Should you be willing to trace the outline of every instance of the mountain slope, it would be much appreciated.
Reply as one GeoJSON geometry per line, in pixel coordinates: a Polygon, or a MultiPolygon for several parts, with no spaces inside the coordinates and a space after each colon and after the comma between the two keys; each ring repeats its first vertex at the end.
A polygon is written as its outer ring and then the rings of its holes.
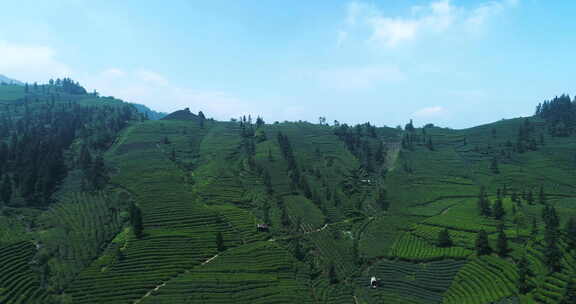
{"type": "Polygon", "coordinates": [[[0,86],[3,118],[2,138],[7,148],[0,191],[7,177],[14,182],[9,200],[2,205],[0,251],[6,261],[18,261],[20,277],[12,281],[16,268],[5,263],[0,266],[0,297],[7,303],[323,303],[559,303],[575,275],[574,240],[564,227],[575,216],[576,144],[570,116],[550,113],[559,105],[565,106],[564,98],[550,103],[534,117],[505,120],[461,131],[434,127],[414,128],[410,122],[403,130],[375,127],[369,124],[328,126],[300,122],[267,124],[261,119],[219,122],[183,109],[158,120],[145,120],[132,105],[46,84],[27,92],[16,86],[0,86]],[[17,169],[36,162],[35,153],[23,153],[31,161],[17,161],[15,148],[34,151],[34,142],[50,128],[58,128],[53,116],[70,123],[69,145],[58,144],[57,136],[41,142],[61,152],[64,174],[55,182],[40,169],[33,187],[25,187],[30,177],[17,177],[17,169]],[[480,255],[476,239],[485,230],[488,244],[494,252],[480,255]],[[447,232],[451,245],[441,245],[438,237],[447,232]],[[372,276],[379,280],[379,288],[367,288],[372,276]],[[504,237],[508,250],[501,249],[504,237]],[[524,260],[529,271],[522,272],[524,260]]]}
{"type": "Polygon", "coordinates": [[[0,75],[0,84],[17,85],[23,85],[25,84],[17,80],[9,78],[1,74],[0,75]]]}
{"type": "Polygon", "coordinates": [[[151,120],[157,120],[161,119],[167,115],[166,113],[161,112],[157,112],[151,109],[144,105],[133,103],[131,104],[141,113],[146,117],[151,120]]]}

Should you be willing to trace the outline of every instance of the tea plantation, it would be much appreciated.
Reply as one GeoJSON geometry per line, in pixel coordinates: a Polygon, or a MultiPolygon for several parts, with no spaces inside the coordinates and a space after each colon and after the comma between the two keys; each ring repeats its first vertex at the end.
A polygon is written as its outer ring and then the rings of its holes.
{"type": "Polygon", "coordinates": [[[136,108],[118,99],[89,94],[67,81],[66,85],[46,84],[27,91],[16,85],[0,85],[0,303],[358,303],[569,303],[576,281],[576,141],[572,129],[566,130],[547,114],[505,120],[468,129],[458,130],[430,126],[415,129],[411,122],[403,128],[317,124],[305,122],[265,122],[263,118],[242,117],[223,122],[204,117],[204,113],[183,109],[158,120],[147,120],[136,108]],[[378,286],[369,286],[373,276],[378,286]]]}

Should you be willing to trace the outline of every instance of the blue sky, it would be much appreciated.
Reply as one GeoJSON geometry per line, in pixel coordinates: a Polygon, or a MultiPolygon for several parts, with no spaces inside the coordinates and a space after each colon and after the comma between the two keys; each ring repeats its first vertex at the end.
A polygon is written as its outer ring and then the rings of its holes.
{"type": "Polygon", "coordinates": [[[413,118],[417,126],[430,122],[446,127],[463,128],[507,118],[530,115],[538,102],[565,93],[574,94],[573,72],[576,64],[573,56],[576,45],[576,3],[571,1],[513,0],[454,0],[408,1],[404,0],[326,1],[107,1],[54,0],[50,1],[11,1],[3,4],[0,13],[0,74],[28,82],[45,82],[48,78],[68,76],[101,93],[145,104],[156,110],[169,111],[189,107],[221,120],[246,114],[262,115],[266,121],[305,120],[316,122],[319,116],[348,123],[372,122],[378,126],[403,124],[413,118]]]}

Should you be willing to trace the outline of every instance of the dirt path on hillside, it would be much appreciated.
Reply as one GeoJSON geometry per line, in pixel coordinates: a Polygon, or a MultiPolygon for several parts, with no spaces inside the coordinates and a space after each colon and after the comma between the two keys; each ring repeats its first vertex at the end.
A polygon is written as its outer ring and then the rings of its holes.
{"type": "Polygon", "coordinates": [[[322,231],[328,227],[328,224],[323,224],[325,225],[320,228],[313,230],[304,232],[304,235],[311,233],[321,232],[322,231]]]}
{"type": "MultiPolygon", "coordinates": [[[[138,304],[142,302],[145,298],[149,297],[152,293],[156,292],[167,284],[168,281],[173,280],[181,276],[190,272],[190,270],[187,270],[182,273],[179,274],[173,278],[165,281],[155,287],[149,291],[143,296],[139,299],[133,302],[133,304],[138,304]]],[[[213,256],[207,259],[207,260],[200,264],[200,266],[203,266],[211,262],[219,256],[219,254],[217,254],[213,256]]]]}
{"type": "Polygon", "coordinates": [[[440,214],[441,215],[443,215],[447,213],[454,205],[450,206],[444,209],[440,214]]]}
{"type": "Polygon", "coordinates": [[[316,229],[312,229],[310,230],[304,231],[300,234],[296,236],[292,236],[277,238],[271,238],[266,241],[273,242],[280,240],[293,239],[291,238],[301,237],[308,234],[320,232],[328,228],[328,226],[336,224],[348,222],[350,220],[343,220],[343,221],[327,224],[325,224],[321,227],[316,229]]]}
{"type": "Polygon", "coordinates": [[[219,254],[217,254],[212,257],[208,259],[200,265],[203,266],[209,263],[219,256],[219,254]]]}
{"type": "Polygon", "coordinates": [[[133,303],[136,304],[137,304],[144,300],[145,298],[149,296],[154,292],[158,291],[158,290],[166,285],[166,282],[163,282],[163,283],[157,286],[153,289],[147,292],[143,297],[133,303]]]}

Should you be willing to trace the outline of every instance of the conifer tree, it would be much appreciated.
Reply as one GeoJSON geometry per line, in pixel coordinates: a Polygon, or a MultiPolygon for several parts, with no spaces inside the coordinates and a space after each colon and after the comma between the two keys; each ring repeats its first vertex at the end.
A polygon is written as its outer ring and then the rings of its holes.
{"type": "Polygon", "coordinates": [[[566,225],[565,231],[567,238],[567,243],[569,250],[576,250],[576,217],[571,217],[568,221],[566,225]]]}
{"type": "Polygon", "coordinates": [[[322,201],[321,197],[318,193],[316,189],[314,189],[312,193],[312,195],[311,199],[312,203],[314,203],[317,207],[322,208],[322,201]]]}
{"type": "Polygon", "coordinates": [[[377,204],[384,210],[388,210],[390,203],[389,205],[389,201],[387,198],[387,193],[385,189],[383,188],[381,188],[378,194],[377,200],[377,204]]]}
{"type": "Polygon", "coordinates": [[[385,152],[384,145],[382,141],[379,141],[379,144],[377,150],[376,149],[375,159],[378,165],[380,166],[384,163],[385,159],[385,152]]]}
{"type": "Polygon", "coordinates": [[[415,128],[414,128],[412,119],[410,119],[409,124],[408,122],[405,126],[405,131],[414,132],[415,130],[415,128]]]}
{"type": "Polygon", "coordinates": [[[451,247],[453,244],[453,242],[450,236],[448,229],[445,228],[438,233],[438,239],[437,243],[439,247],[451,247]]]}
{"type": "Polygon", "coordinates": [[[284,227],[288,227],[290,223],[289,217],[285,206],[282,206],[281,211],[281,223],[284,227]]]}
{"type": "Polygon", "coordinates": [[[543,186],[541,184],[539,191],[539,203],[545,205],[546,203],[546,197],[545,195],[543,186]]]}
{"type": "Polygon", "coordinates": [[[497,242],[497,252],[499,256],[504,257],[507,255],[509,250],[508,245],[508,240],[503,228],[500,228],[499,230],[497,242]]]}
{"type": "Polygon", "coordinates": [[[299,186],[303,193],[306,198],[311,199],[312,197],[312,192],[309,184],[305,176],[303,174],[300,179],[300,181],[299,186]]]}
{"type": "Polygon", "coordinates": [[[225,248],[223,236],[221,232],[219,230],[216,235],[216,244],[218,252],[221,252],[225,250],[225,248]]]}
{"type": "Polygon", "coordinates": [[[256,128],[259,128],[265,124],[264,119],[259,116],[258,115],[256,122],[256,128]]]}
{"type": "Polygon", "coordinates": [[[535,217],[532,218],[532,223],[531,236],[534,237],[538,234],[539,231],[538,228],[537,222],[535,217]]]}
{"type": "Polygon", "coordinates": [[[5,204],[9,204],[12,196],[12,182],[10,176],[6,175],[2,184],[1,190],[0,191],[0,195],[2,200],[5,204]]]}
{"type": "Polygon", "coordinates": [[[492,211],[494,218],[498,219],[496,220],[501,220],[504,216],[505,215],[505,211],[503,207],[503,204],[501,199],[497,199],[495,203],[492,211]]]}
{"type": "Polygon", "coordinates": [[[527,200],[527,192],[523,189],[521,194],[521,198],[524,200],[527,200]]]}
{"type": "Polygon", "coordinates": [[[555,272],[560,270],[561,264],[560,266],[560,261],[562,254],[558,246],[558,234],[557,230],[552,227],[548,225],[546,227],[544,239],[545,240],[544,257],[545,263],[548,267],[551,272],[555,272]]]}
{"type": "Polygon", "coordinates": [[[489,202],[487,198],[484,186],[482,186],[480,190],[479,196],[478,199],[478,207],[480,215],[485,216],[490,216],[491,214],[491,210],[489,202]]]}
{"type": "Polygon", "coordinates": [[[546,205],[543,210],[542,213],[542,217],[548,229],[548,227],[549,227],[553,229],[557,229],[559,225],[559,218],[555,208],[552,206],[546,205]]]}
{"type": "Polygon", "coordinates": [[[534,199],[532,190],[528,190],[530,191],[527,194],[526,201],[527,201],[529,205],[533,205],[534,203],[534,199]]]}
{"type": "Polygon", "coordinates": [[[89,174],[89,179],[92,183],[93,187],[98,190],[100,190],[104,188],[108,180],[107,171],[102,156],[98,155],[94,160],[91,167],[89,174]]]}
{"type": "Polygon", "coordinates": [[[492,249],[489,244],[487,232],[483,229],[478,232],[475,244],[477,255],[487,255],[491,253],[492,249]]]}
{"type": "Polygon", "coordinates": [[[332,196],[333,198],[333,202],[335,207],[337,207],[341,204],[341,200],[339,195],[337,191],[338,190],[334,190],[334,192],[332,196]]]}
{"type": "Polygon", "coordinates": [[[337,284],[339,280],[338,279],[335,268],[334,264],[332,262],[329,267],[328,275],[330,283],[331,284],[337,284]]]}
{"type": "Polygon", "coordinates": [[[428,139],[426,143],[427,148],[432,151],[436,150],[435,149],[432,141],[431,135],[429,138],[428,136],[428,139]]]}
{"type": "Polygon", "coordinates": [[[518,268],[517,273],[518,271],[518,275],[517,286],[518,290],[521,294],[525,294],[530,290],[530,286],[528,280],[530,273],[528,261],[524,255],[519,261],[517,266],[518,268]]]}
{"type": "Polygon", "coordinates": [[[134,236],[139,239],[143,236],[143,227],[142,216],[141,211],[139,207],[135,205],[132,206],[131,215],[131,222],[133,230],[134,236]]]}
{"type": "Polygon", "coordinates": [[[490,167],[491,171],[495,174],[499,174],[500,173],[497,159],[498,158],[494,157],[491,162],[491,166],[490,167]]]}
{"type": "Polygon", "coordinates": [[[83,145],[81,149],[80,154],[78,159],[78,163],[79,167],[85,170],[89,169],[92,164],[92,157],[87,146],[88,145],[83,145]]]}
{"type": "Polygon", "coordinates": [[[271,181],[271,177],[268,171],[266,170],[263,175],[263,181],[266,188],[268,194],[271,194],[273,191],[273,189],[271,181]]]}
{"type": "Polygon", "coordinates": [[[168,158],[172,161],[176,161],[176,154],[175,147],[174,148],[173,146],[171,151],[170,158],[168,158]]]}

